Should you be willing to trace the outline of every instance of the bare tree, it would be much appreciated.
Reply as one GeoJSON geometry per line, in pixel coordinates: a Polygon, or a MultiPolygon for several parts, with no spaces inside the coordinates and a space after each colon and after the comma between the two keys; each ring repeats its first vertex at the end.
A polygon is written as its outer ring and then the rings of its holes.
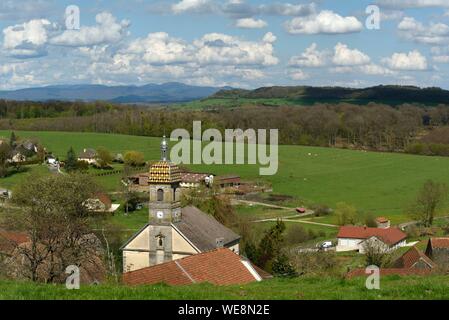
{"type": "Polygon", "coordinates": [[[21,244],[15,244],[10,261],[9,261],[15,276],[29,279],[33,281],[58,282],[64,277],[65,268],[70,265],[75,265],[81,268],[100,262],[101,246],[98,239],[90,230],[88,209],[85,205],[85,201],[97,190],[96,185],[85,176],[73,175],[51,175],[43,177],[34,177],[21,184],[15,192],[12,200],[19,211],[10,212],[7,219],[7,225],[15,230],[21,230],[28,235],[29,241],[21,244]]]}
{"type": "Polygon", "coordinates": [[[415,219],[423,223],[425,227],[430,227],[433,223],[435,217],[438,212],[443,206],[446,201],[448,193],[448,189],[446,184],[442,183],[438,183],[431,180],[427,180],[424,184],[420,190],[419,190],[415,200],[410,206],[408,210],[409,214],[415,219]]]}
{"type": "Polygon", "coordinates": [[[378,268],[388,266],[391,262],[391,256],[387,246],[375,238],[367,239],[363,245],[363,249],[366,259],[366,266],[375,265],[379,267],[378,268]]]}

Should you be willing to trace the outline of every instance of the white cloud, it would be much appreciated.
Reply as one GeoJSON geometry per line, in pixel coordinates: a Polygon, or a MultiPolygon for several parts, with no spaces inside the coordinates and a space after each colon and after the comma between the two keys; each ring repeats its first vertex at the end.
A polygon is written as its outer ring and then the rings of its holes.
{"type": "Polygon", "coordinates": [[[319,13],[304,17],[297,17],[285,23],[286,31],[292,34],[336,34],[360,32],[363,27],[362,23],[354,16],[343,17],[329,10],[324,10],[319,13]]]}
{"type": "Polygon", "coordinates": [[[268,5],[260,5],[259,10],[260,14],[274,15],[289,16],[293,16],[297,17],[300,16],[307,16],[312,14],[316,12],[316,7],[314,3],[308,4],[301,4],[279,3],[275,3],[268,5]]]}
{"type": "Polygon", "coordinates": [[[422,55],[418,50],[414,50],[408,53],[394,53],[391,57],[382,59],[382,62],[390,68],[394,70],[417,71],[428,70],[428,65],[426,57],[422,55]]]}
{"type": "Polygon", "coordinates": [[[70,46],[89,46],[107,43],[116,43],[129,34],[127,30],[130,24],[129,21],[125,20],[118,22],[114,16],[107,12],[103,12],[96,15],[96,19],[97,25],[85,27],[82,26],[80,30],[66,30],[61,34],[49,40],[52,45],[70,46]]]}
{"type": "Polygon", "coordinates": [[[398,29],[401,35],[408,40],[420,43],[434,45],[438,45],[442,44],[449,43],[449,26],[443,23],[436,23],[432,22],[427,26],[418,21],[412,17],[405,17],[398,25],[398,29]]]}
{"type": "Polygon", "coordinates": [[[360,51],[356,49],[350,49],[346,44],[338,43],[334,49],[334,55],[332,60],[335,65],[344,66],[364,65],[370,63],[370,57],[360,51]]]}
{"type": "Polygon", "coordinates": [[[449,55],[439,55],[437,56],[433,56],[432,58],[434,62],[439,63],[449,63],[449,55]]]}
{"type": "Polygon", "coordinates": [[[299,69],[297,69],[290,72],[289,73],[289,77],[293,80],[297,81],[301,81],[306,80],[310,78],[309,74],[308,74],[303,71],[299,69]]]}
{"type": "Polygon", "coordinates": [[[187,12],[206,12],[211,10],[211,1],[209,0],[181,0],[181,1],[173,5],[172,6],[171,8],[174,14],[179,14],[187,12]]]}
{"type": "Polygon", "coordinates": [[[415,8],[438,7],[449,7],[449,2],[446,0],[380,0],[376,3],[382,7],[391,8],[397,8],[402,9],[411,8],[415,8]]]}
{"type": "Polygon", "coordinates": [[[17,25],[8,27],[3,30],[4,38],[3,47],[10,55],[19,57],[28,58],[42,55],[44,52],[44,47],[48,40],[48,30],[52,25],[49,20],[43,19],[38,20],[33,20],[17,25]]]}
{"type": "Polygon", "coordinates": [[[291,57],[289,64],[291,66],[314,67],[322,67],[328,64],[329,53],[325,51],[321,51],[317,50],[317,45],[318,44],[314,43],[309,47],[302,53],[300,55],[291,57]]]}
{"type": "Polygon", "coordinates": [[[247,18],[237,19],[235,26],[239,28],[255,29],[262,28],[266,27],[268,25],[265,21],[261,19],[247,18]]]}
{"type": "Polygon", "coordinates": [[[205,34],[201,39],[194,41],[196,60],[202,64],[226,64],[249,65],[253,65],[270,66],[278,64],[279,60],[274,55],[274,50],[273,43],[276,39],[272,33],[266,33],[262,42],[244,41],[232,36],[217,33],[205,34]]]}
{"type": "Polygon", "coordinates": [[[193,50],[192,46],[180,39],[170,37],[167,33],[161,32],[156,33],[151,33],[145,38],[138,38],[129,43],[129,44],[125,50],[121,51],[119,56],[124,62],[127,58],[127,55],[136,55],[146,62],[153,64],[161,64],[184,63],[193,60],[193,50]]]}
{"type": "Polygon", "coordinates": [[[363,74],[370,75],[379,75],[383,76],[396,74],[395,73],[395,72],[387,68],[374,64],[370,64],[366,65],[360,66],[358,68],[363,74]]]}

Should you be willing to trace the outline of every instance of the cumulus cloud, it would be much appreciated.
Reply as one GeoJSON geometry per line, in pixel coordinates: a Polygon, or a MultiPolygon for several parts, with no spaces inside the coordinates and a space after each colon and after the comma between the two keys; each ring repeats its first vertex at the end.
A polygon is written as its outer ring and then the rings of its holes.
{"type": "Polygon", "coordinates": [[[422,71],[428,69],[428,65],[426,57],[422,55],[418,50],[414,50],[407,53],[394,53],[391,57],[382,59],[382,62],[387,65],[391,69],[395,70],[416,71],[422,71]]]}
{"type": "Polygon", "coordinates": [[[49,34],[48,35],[49,30],[52,25],[47,19],[38,19],[5,28],[3,31],[4,38],[3,47],[10,55],[22,58],[30,58],[43,55],[45,52],[45,46],[48,40],[49,34]]]}
{"type": "Polygon", "coordinates": [[[261,19],[247,18],[237,19],[235,26],[239,28],[253,29],[257,29],[266,27],[268,25],[267,22],[261,19]]]}
{"type": "Polygon", "coordinates": [[[303,16],[307,16],[315,13],[316,7],[314,3],[308,4],[301,4],[279,3],[273,3],[275,4],[263,5],[259,6],[258,10],[260,14],[274,15],[287,16],[296,16],[294,17],[303,16]]]}
{"type": "Polygon", "coordinates": [[[398,29],[401,35],[408,40],[416,42],[425,44],[438,45],[442,44],[449,43],[449,26],[443,23],[436,23],[432,22],[428,25],[425,25],[412,17],[405,17],[398,25],[398,29]]]}
{"type": "Polygon", "coordinates": [[[211,11],[212,7],[212,2],[209,0],[183,0],[171,6],[172,11],[176,14],[179,14],[187,12],[198,12],[196,13],[202,12],[202,13],[211,11]]]}
{"type": "Polygon", "coordinates": [[[343,66],[364,65],[370,63],[370,57],[360,51],[356,49],[350,49],[346,44],[338,43],[334,49],[334,55],[332,60],[335,65],[343,66]]]}
{"type": "Polygon", "coordinates": [[[293,80],[297,81],[301,81],[306,80],[310,78],[310,75],[299,69],[295,69],[297,70],[293,70],[288,73],[290,78],[293,80]]]}
{"type": "Polygon", "coordinates": [[[137,55],[144,61],[153,64],[162,64],[183,63],[194,60],[192,46],[180,39],[170,37],[166,32],[160,32],[148,34],[146,38],[139,38],[132,41],[125,50],[121,51],[117,57],[126,60],[127,55],[137,55]]]}
{"type": "Polygon", "coordinates": [[[437,56],[433,56],[432,58],[434,62],[439,63],[449,63],[449,55],[439,55],[437,56]]]}
{"type": "Polygon", "coordinates": [[[304,17],[296,17],[291,20],[286,22],[285,25],[286,30],[291,34],[336,34],[360,32],[363,27],[362,23],[354,16],[343,17],[338,14],[328,10],[324,10],[319,13],[304,17]]]}
{"type": "Polygon", "coordinates": [[[317,49],[317,45],[318,44],[314,43],[309,47],[304,52],[299,55],[291,57],[289,64],[290,66],[313,67],[323,67],[328,64],[329,52],[325,51],[320,51],[317,49]]]}
{"type": "Polygon", "coordinates": [[[278,64],[279,60],[274,55],[274,50],[273,43],[276,39],[272,33],[267,33],[261,42],[248,41],[244,41],[232,36],[217,33],[205,34],[201,39],[194,41],[196,59],[199,63],[204,64],[214,63],[217,64],[224,64],[253,65],[270,66],[278,64]]]}
{"type": "Polygon", "coordinates": [[[383,7],[390,8],[397,8],[402,9],[411,8],[415,8],[438,7],[449,7],[449,2],[445,0],[380,0],[376,2],[378,3],[377,4],[383,7]]]}
{"type": "Polygon", "coordinates": [[[20,1],[14,0],[2,0],[0,3],[0,21],[6,21],[29,20],[38,18],[42,18],[54,10],[54,0],[24,0],[20,1]]]}
{"type": "Polygon", "coordinates": [[[125,20],[120,21],[119,23],[113,15],[107,12],[103,12],[96,15],[96,19],[97,25],[85,27],[82,26],[80,30],[66,30],[61,34],[52,38],[49,42],[54,45],[71,46],[89,46],[107,43],[114,43],[119,41],[128,34],[128,28],[131,22],[125,20]]]}

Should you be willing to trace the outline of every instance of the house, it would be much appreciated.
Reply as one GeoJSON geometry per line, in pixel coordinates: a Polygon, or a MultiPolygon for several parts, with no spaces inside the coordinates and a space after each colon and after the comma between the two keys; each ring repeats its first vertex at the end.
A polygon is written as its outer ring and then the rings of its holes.
{"type": "Polygon", "coordinates": [[[416,269],[426,269],[431,270],[436,267],[435,263],[428,257],[424,253],[414,246],[405,253],[399,258],[393,264],[395,268],[416,269]]]}
{"type": "Polygon", "coordinates": [[[224,176],[220,176],[216,177],[215,182],[218,185],[222,188],[238,186],[241,184],[241,180],[240,176],[236,175],[226,175],[224,176]]]}
{"type": "Polygon", "coordinates": [[[10,256],[14,250],[15,247],[29,241],[29,237],[25,233],[9,231],[4,230],[0,230],[0,256],[10,256]]]}
{"type": "Polygon", "coordinates": [[[180,186],[183,188],[197,188],[203,185],[208,185],[212,184],[214,180],[214,176],[206,173],[196,173],[184,172],[182,173],[181,174],[181,179],[180,186]]]}
{"type": "Polygon", "coordinates": [[[148,285],[152,284],[163,283],[174,286],[179,285],[186,285],[205,282],[216,285],[239,285],[259,281],[272,277],[269,274],[253,265],[250,261],[238,255],[226,248],[220,248],[176,260],[130,272],[124,273],[123,278],[124,283],[130,285],[148,285]]]}
{"type": "Polygon", "coordinates": [[[87,149],[83,149],[83,151],[79,154],[78,159],[78,161],[82,161],[92,164],[96,162],[97,153],[96,150],[89,148],[87,149]]]}
{"type": "Polygon", "coordinates": [[[375,223],[376,222],[378,228],[382,228],[385,229],[390,228],[390,220],[384,217],[379,217],[375,219],[375,223]]]}
{"type": "MultiPolygon", "coordinates": [[[[55,256],[50,257],[46,254],[47,250],[38,242],[34,247],[26,234],[9,232],[7,236],[11,239],[6,243],[9,243],[8,251],[4,258],[4,265],[6,273],[9,277],[16,279],[23,279],[28,261],[25,256],[31,252],[37,251],[37,255],[42,256],[42,261],[38,266],[36,271],[38,280],[44,282],[48,279],[48,275],[54,267],[55,260],[59,263],[65,259],[65,257],[55,256]]],[[[101,242],[95,234],[91,233],[83,236],[80,240],[84,243],[90,243],[91,249],[79,256],[78,260],[80,272],[80,284],[91,284],[100,282],[104,280],[106,275],[106,269],[104,261],[104,251],[101,242]]],[[[67,275],[63,273],[62,278],[56,279],[61,282],[66,280],[67,275]]],[[[0,242],[1,240],[1,231],[0,233],[0,242]]]]}
{"type": "Polygon", "coordinates": [[[12,192],[10,190],[6,189],[0,188],[0,200],[6,200],[11,198],[12,194],[12,192]]]}
{"type": "Polygon", "coordinates": [[[149,192],[149,174],[148,172],[146,173],[140,173],[129,176],[127,178],[124,182],[128,187],[129,190],[131,191],[147,193],[149,192]]]}
{"type": "MultiPolygon", "coordinates": [[[[214,176],[210,174],[202,173],[195,173],[181,172],[181,178],[180,187],[186,189],[197,188],[203,185],[208,186],[212,184],[214,180],[214,176]]],[[[133,191],[142,192],[149,192],[149,173],[139,173],[128,177],[128,181],[129,189],[133,191]]]]}
{"type": "Polygon", "coordinates": [[[27,161],[27,157],[21,152],[16,150],[14,151],[13,151],[11,159],[9,161],[13,163],[22,163],[27,161]]]}
{"type": "Polygon", "coordinates": [[[438,238],[429,238],[425,253],[427,257],[428,257],[435,263],[439,266],[445,268],[449,266],[449,237],[442,237],[438,238]]]}
{"type": "Polygon", "coordinates": [[[22,142],[17,146],[21,148],[22,148],[28,152],[33,154],[38,152],[38,148],[37,144],[29,140],[26,140],[22,142]]]}
{"type": "Polygon", "coordinates": [[[112,204],[112,202],[108,195],[107,195],[103,193],[97,193],[95,196],[87,200],[86,200],[85,204],[89,211],[104,213],[107,212],[114,212],[118,209],[119,205],[115,204],[112,204]]]}
{"type": "Polygon", "coordinates": [[[161,161],[155,163],[150,167],[148,183],[149,197],[149,222],[123,245],[121,249],[123,253],[123,268],[125,272],[132,271],[168,262],[223,247],[227,248],[239,255],[239,248],[240,236],[220,223],[211,216],[192,206],[186,207],[181,206],[181,188],[180,184],[182,180],[180,169],[168,160],[168,145],[164,137],[161,146],[161,161]]]}
{"type": "Polygon", "coordinates": [[[47,156],[46,162],[48,163],[46,164],[52,165],[54,166],[58,164],[58,162],[56,158],[54,156],[50,155],[51,156],[47,156]]]}
{"type": "Polygon", "coordinates": [[[341,226],[337,236],[338,242],[336,249],[337,252],[344,251],[357,251],[360,253],[364,253],[364,248],[366,244],[372,244],[382,246],[387,251],[391,251],[403,246],[406,244],[406,239],[407,235],[399,229],[395,228],[381,229],[383,228],[373,228],[358,226],[341,226]]]}

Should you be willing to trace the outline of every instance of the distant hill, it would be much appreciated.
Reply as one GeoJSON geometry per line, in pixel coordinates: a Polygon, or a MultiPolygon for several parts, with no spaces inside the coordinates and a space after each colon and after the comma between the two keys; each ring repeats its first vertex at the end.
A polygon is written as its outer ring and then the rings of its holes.
{"type": "Polygon", "coordinates": [[[16,100],[23,101],[46,101],[50,100],[73,101],[77,100],[86,101],[102,100],[118,103],[161,103],[184,102],[200,99],[210,96],[221,90],[231,88],[223,88],[192,86],[173,82],[162,84],[150,84],[142,86],[114,86],[92,85],[70,85],[52,86],[33,88],[29,88],[11,91],[0,91],[0,99],[16,100]]]}
{"type": "Polygon", "coordinates": [[[407,103],[438,104],[449,104],[449,91],[434,87],[426,88],[422,88],[411,86],[397,86],[389,85],[387,86],[378,86],[360,89],[337,87],[313,87],[307,86],[285,87],[278,86],[270,87],[264,87],[254,90],[233,89],[229,90],[222,90],[209,97],[212,99],[282,99],[297,102],[300,104],[312,102],[335,102],[344,101],[356,103],[362,103],[375,102],[393,104],[407,103]]]}

